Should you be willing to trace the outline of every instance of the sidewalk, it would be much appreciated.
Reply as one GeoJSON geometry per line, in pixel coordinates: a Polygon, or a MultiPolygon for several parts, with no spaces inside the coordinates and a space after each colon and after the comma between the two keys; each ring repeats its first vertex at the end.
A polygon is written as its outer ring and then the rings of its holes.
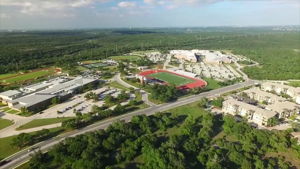
{"type": "Polygon", "coordinates": [[[61,127],[61,124],[63,123],[58,123],[54,124],[48,125],[32,128],[23,130],[15,130],[15,128],[12,128],[14,129],[7,131],[9,130],[5,130],[2,132],[0,132],[0,138],[2,138],[11,136],[16,135],[23,133],[28,133],[38,131],[44,129],[50,129],[52,128],[61,127]]]}

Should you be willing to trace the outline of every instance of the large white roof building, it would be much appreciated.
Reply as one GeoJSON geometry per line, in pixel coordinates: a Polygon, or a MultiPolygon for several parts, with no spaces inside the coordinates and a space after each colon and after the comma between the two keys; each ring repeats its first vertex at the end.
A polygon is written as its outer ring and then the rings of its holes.
{"type": "Polygon", "coordinates": [[[223,54],[219,51],[202,50],[198,50],[194,49],[195,50],[171,50],[170,53],[172,55],[176,58],[186,60],[192,62],[197,62],[201,60],[206,63],[210,64],[214,64],[231,63],[232,61],[231,56],[224,54],[223,54]]]}
{"type": "Polygon", "coordinates": [[[19,90],[12,90],[0,93],[0,101],[7,103],[9,107],[16,109],[20,109],[23,107],[25,107],[32,110],[40,107],[44,107],[49,105],[49,101],[53,98],[58,97],[65,97],[74,93],[78,89],[84,86],[97,81],[97,79],[88,77],[80,77],[82,76],[71,79],[65,77],[61,77],[38,83],[28,86],[24,87],[19,90]]]}
{"type": "Polygon", "coordinates": [[[232,62],[230,58],[230,56],[223,54],[219,51],[202,50],[194,50],[194,52],[202,58],[203,58],[202,60],[206,63],[213,64],[230,63],[232,62]]]}
{"type": "Polygon", "coordinates": [[[11,101],[21,96],[22,94],[23,93],[17,90],[9,90],[1,93],[0,94],[0,98],[2,98],[2,100],[9,101],[11,101]]]}
{"type": "Polygon", "coordinates": [[[192,62],[198,62],[199,58],[198,57],[195,53],[195,51],[185,50],[171,50],[170,53],[172,55],[176,58],[179,59],[181,59],[192,62]]]}

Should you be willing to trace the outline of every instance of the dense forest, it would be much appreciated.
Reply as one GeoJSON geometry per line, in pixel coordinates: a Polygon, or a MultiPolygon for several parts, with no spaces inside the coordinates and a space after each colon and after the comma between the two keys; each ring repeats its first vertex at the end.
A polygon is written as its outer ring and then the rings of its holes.
{"type": "Polygon", "coordinates": [[[192,48],[205,49],[228,50],[236,54],[240,54],[248,57],[260,63],[261,67],[253,67],[245,68],[245,72],[251,77],[257,79],[300,79],[300,32],[288,32],[272,31],[271,28],[207,28],[195,29],[143,29],[131,30],[127,29],[105,30],[90,30],[56,31],[8,32],[0,32],[0,72],[3,73],[38,68],[53,65],[69,68],[78,61],[89,59],[99,59],[114,55],[120,55],[135,50],[142,50],[155,49],[163,51],[171,49],[194,49],[192,48]]]}
{"type": "Polygon", "coordinates": [[[237,122],[233,117],[229,116],[213,115],[205,110],[199,105],[197,112],[200,116],[194,116],[181,114],[163,113],[158,113],[149,117],[144,115],[133,117],[130,123],[121,122],[115,122],[106,129],[70,138],[57,145],[47,153],[43,153],[37,152],[29,162],[28,166],[33,169],[52,169],[56,168],[91,169],[115,169],[128,168],[132,169],[136,168],[147,169],[173,169],[196,168],[219,169],[290,169],[300,167],[293,164],[282,155],[286,152],[290,156],[296,156],[296,160],[300,158],[300,147],[295,140],[291,138],[288,131],[275,131],[259,130],[251,127],[245,122],[237,122]]]}

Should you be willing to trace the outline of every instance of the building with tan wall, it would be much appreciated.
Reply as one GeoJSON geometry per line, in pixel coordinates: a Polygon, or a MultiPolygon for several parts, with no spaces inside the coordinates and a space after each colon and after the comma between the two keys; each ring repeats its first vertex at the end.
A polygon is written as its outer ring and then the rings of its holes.
{"type": "Polygon", "coordinates": [[[299,86],[298,88],[282,84],[278,83],[266,82],[261,85],[261,89],[265,91],[271,92],[272,91],[278,94],[286,94],[292,98],[298,104],[300,104],[300,90],[299,86]]]}
{"type": "Polygon", "coordinates": [[[229,99],[225,101],[224,100],[222,109],[225,114],[238,115],[239,115],[246,118],[249,122],[253,122],[261,126],[266,126],[268,122],[269,119],[276,116],[277,114],[278,113],[269,110],[263,109],[257,107],[240,101],[233,99],[229,99]]]}

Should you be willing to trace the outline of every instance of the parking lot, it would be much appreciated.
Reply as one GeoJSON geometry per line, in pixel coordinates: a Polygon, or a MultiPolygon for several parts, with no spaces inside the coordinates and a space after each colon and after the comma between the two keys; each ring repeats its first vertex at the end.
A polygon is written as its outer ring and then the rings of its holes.
{"type": "Polygon", "coordinates": [[[103,87],[96,90],[90,91],[88,92],[93,92],[99,95],[99,101],[95,102],[92,100],[88,100],[84,97],[86,93],[78,95],[75,96],[65,102],[62,103],[49,108],[45,110],[40,114],[36,115],[40,117],[38,118],[45,118],[66,117],[71,117],[75,116],[74,111],[78,111],[82,113],[87,113],[91,111],[93,105],[95,105],[100,107],[105,104],[104,103],[103,99],[104,99],[106,95],[112,95],[113,97],[117,97],[121,92],[119,89],[103,87]]]}
{"type": "Polygon", "coordinates": [[[231,80],[235,78],[241,77],[241,75],[229,65],[227,64],[207,64],[203,62],[199,63],[187,63],[187,61],[184,65],[185,70],[196,74],[202,77],[213,78],[222,81],[227,80],[231,80]]]}

